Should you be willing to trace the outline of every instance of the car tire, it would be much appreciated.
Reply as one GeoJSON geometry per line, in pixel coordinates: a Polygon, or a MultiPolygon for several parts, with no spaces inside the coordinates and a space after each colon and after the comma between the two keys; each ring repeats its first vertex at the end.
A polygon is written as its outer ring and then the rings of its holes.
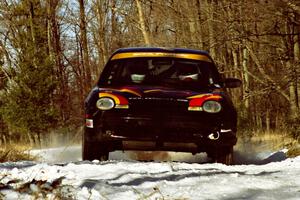
{"type": "Polygon", "coordinates": [[[227,165],[232,165],[234,163],[233,154],[233,147],[229,147],[225,149],[224,149],[221,151],[216,151],[212,153],[208,153],[208,157],[212,158],[212,162],[217,163],[219,163],[227,165]]]}
{"type": "Polygon", "coordinates": [[[109,156],[109,151],[107,150],[107,146],[106,142],[99,141],[99,142],[92,141],[88,141],[88,134],[86,129],[85,129],[83,134],[82,145],[82,160],[87,160],[91,161],[95,160],[104,161],[108,160],[109,156]]]}

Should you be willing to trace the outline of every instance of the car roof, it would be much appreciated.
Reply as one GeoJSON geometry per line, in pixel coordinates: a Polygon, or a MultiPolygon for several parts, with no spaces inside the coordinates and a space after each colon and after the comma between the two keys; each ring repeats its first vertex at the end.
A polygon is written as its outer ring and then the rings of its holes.
{"type": "Polygon", "coordinates": [[[212,59],[208,53],[208,52],[200,50],[191,49],[185,48],[176,48],[154,47],[131,47],[129,48],[122,48],[115,51],[112,55],[109,60],[114,60],[128,58],[149,57],[172,57],[189,59],[206,61],[209,62],[213,62],[212,59]]]}
{"type": "Polygon", "coordinates": [[[205,55],[209,57],[209,53],[207,51],[201,50],[192,49],[186,48],[176,48],[158,47],[130,47],[126,48],[121,48],[117,50],[113,53],[113,55],[118,53],[122,53],[139,52],[158,52],[175,53],[188,53],[205,55]]]}

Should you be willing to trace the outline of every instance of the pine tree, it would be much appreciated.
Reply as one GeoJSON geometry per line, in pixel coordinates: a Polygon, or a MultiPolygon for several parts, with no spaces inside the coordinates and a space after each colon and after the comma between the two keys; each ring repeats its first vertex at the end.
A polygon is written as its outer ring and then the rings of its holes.
{"type": "Polygon", "coordinates": [[[41,141],[41,134],[46,132],[52,127],[54,127],[57,121],[57,112],[53,103],[53,94],[55,91],[56,85],[53,67],[53,62],[50,58],[47,43],[47,19],[45,15],[46,10],[38,0],[21,1],[10,10],[11,14],[11,24],[18,24],[14,39],[12,43],[17,51],[16,57],[18,65],[13,68],[15,74],[7,84],[4,91],[1,96],[2,100],[1,113],[4,119],[12,130],[23,133],[28,135],[31,142],[38,145],[41,141]]]}

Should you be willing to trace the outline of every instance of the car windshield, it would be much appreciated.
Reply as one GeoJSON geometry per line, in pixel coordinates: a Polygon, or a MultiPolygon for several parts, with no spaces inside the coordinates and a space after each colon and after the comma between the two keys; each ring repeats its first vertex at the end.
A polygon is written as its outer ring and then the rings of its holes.
{"type": "Polygon", "coordinates": [[[104,78],[103,83],[107,85],[134,84],[151,85],[160,86],[164,86],[168,85],[176,87],[197,88],[212,85],[217,83],[216,79],[217,75],[213,70],[212,63],[207,62],[198,60],[193,60],[173,58],[163,58],[137,58],[123,59],[111,61],[109,68],[104,78]]]}

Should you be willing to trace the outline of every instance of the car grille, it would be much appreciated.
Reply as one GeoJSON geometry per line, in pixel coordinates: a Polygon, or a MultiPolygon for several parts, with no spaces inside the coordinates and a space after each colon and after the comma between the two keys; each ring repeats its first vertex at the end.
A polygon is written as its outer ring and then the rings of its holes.
{"type": "Polygon", "coordinates": [[[188,101],[184,100],[180,100],[168,98],[133,98],[129,100],[129,107],[131,112],[148,113],[161,112],[159,113],[163,114],[163,112],[168,112],[168,114],[175,112],[177,113],[180,112],[186,112],[188,107],[188,101]]]}
{"type": "Polygon", "coordinates": [[[219,118],[202,112],[196,112],[188,111],[188,100],[180,100],[168,98],[131,98],[129,101],[129,109],[116,109],[105,113],[105,119],[107,124],[119,134],[130,135],[137,135],[140,133],[151,136],[157,132],[160,132],[165,135],[175,136],[195,134],[210,133],[208,130],[214,129],[219,122],[219,118]]]}

